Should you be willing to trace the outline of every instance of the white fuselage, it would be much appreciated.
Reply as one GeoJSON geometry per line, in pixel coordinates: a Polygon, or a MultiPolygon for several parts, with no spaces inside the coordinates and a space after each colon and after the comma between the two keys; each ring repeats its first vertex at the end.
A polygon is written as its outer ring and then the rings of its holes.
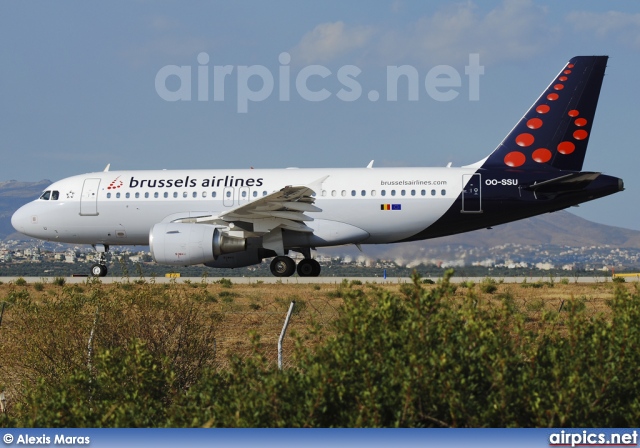
{"type": "Polygon", "coordinates": [[[149,230],[157,223],[173,221],[191,216],[219,214],[277,191],[288,185],[306,185],[322,177],[321,189],[316,189],[315,205],[322,211],[307,214],[314,220],[305,223],[329,245],[351,243],[374,244],[395,242],[412,236],[426,228],[444,214],[458,197],[463,188],[463,175],[475,173],[476,168],[394,168],[221,170],[105,171],[75,176],[53,183],[46,191],[56,192],[57,199],[37,199],[18,210],[11,220],[14,227],[24,234],[46,240],[80,244],[149,245],[149,230]]]}

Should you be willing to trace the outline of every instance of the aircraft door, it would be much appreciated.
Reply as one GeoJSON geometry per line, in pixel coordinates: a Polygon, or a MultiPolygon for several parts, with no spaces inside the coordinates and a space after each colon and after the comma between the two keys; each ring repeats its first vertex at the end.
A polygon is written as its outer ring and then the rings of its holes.
{"type": "Polygon", "coordinates": [[[481,174],[477,173],[475,174],[464,174],[462,181],[463,185],[462,200],[462,213],[482,213],[481,202],[481,174]]]}
{"type": "Polygon", "coordinates": [[[223,191],[223,205],[227,207],[230,207],[234,205],[234,188],[232,187],[225,187],[223,191]]]}
{"type": "Polygon", "coordinates": [[[80,201],[80,216],[94,216],[98,215],[97,207],[97,203],[100,180],[99,178],[90,178],[84,180],[80,201]]]}

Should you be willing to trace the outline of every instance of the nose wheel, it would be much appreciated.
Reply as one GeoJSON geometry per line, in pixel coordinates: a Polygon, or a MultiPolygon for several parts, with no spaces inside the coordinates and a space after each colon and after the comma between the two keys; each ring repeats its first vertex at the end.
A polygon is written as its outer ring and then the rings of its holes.
{"type": "Polygon", "coordinates": [[[109,249],[109,245],[97,244],[92,246],[97,250],[98,259],[97,262],[91,266],[91,276],[96,277],[105,277],[108,271],[106,264],[106,254],[109,249]]]}
{"type": "Polygon", "coordinates": [[[106,265],[97,263],[92,265],[91,270],[91,275],[94,277],[104,277],[106,276],[108,271],[106,265]]]}

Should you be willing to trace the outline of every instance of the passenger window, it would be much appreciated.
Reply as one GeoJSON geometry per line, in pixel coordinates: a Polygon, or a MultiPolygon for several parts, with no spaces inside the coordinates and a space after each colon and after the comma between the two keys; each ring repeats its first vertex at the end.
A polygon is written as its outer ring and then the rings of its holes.
{"type": "Polygon", "coordinates": [[[173,193],[173,198],[177,198],[178,197],[178,193],[176,192],[173,193]]]}
{"type": "Polygon", "coordinates": [[[247,197],[247,193],[246,191],[242,191],[241,195],[242,195],[243,198],[246,198],[247,197]]]}
{"type": "Polygon", "coordinates": [[[381,196],[386,196],[386,190],[382,190],[381,192],[381,196]]]}
{"type": "Polygon", "coordinates": [[[411,190],[411,196],[415,196],[416,195],[416,191],[415,190],[411,190]]]}
{"type": "Polygon", "coordinates": [[[391,196],[395,196],[396,195],[396,191],[395,190],[391,190],[391,196]]]}
{"type": "Polygon", "coordinates": [[[376,190],[372,190],[371,192],[371,196],[375,196],[376,194],[376,190]]]}
{"type": "Polygon", "coordinates": [[[149,193],[147,192],[145,192],[144,196],[145,198],[149,198],[149,193]]]}
{"type": "Polygon", "coordinates": [[[446,195],[446,190],[442,189],[444,190],[441,190],[441,195],[444,196],[446,195]]]}
{"type": "Polygon", "coordinates": [[[211,198],[215,198],[216,197],[216,193],[217,192],[213,191],[211,196],[213,197],[211,198]]]}
{"type": "Polygon", "coordinates": [[[322,190],[321,195],[321,196],[325,197],[327,193],[326,190],[322,190]]]}
{"type": "Polygon", "coordinates": [[[58,200],[59,198],[59,192],[54,190],[53,192],[52,190],[51,200],[58,200]]]}
{"type": "Polygon", "coordinates": [[[139,198],[140,196],[139,192],[136,192],[135,194],[135,198],[139,198]]]}
{"type": "Polygon", "coordinates": [[[159,193],[158,192],[154,192],[154,198],[158,198],[159,197],[159,193]]]}
{"type": "Polygon", "coordinates": [[[205,191],[202,192],[202,197],[205,198],[207,197],[207,192],[205,191]]]}
{"type": "Polygon", "coordinates": [[[332,190],[331,195],[333,197],[335,197],[337,194],[336,190],[332,190]]]}
{"type": "Polygon", "coordinates": [[[401,190],[401,195],[404,196],[405,196],[406,192],[405,190],[401,190]]]}
{"type": "Polygon", "coordinates": [[[253,191],[253,197],[257,197],[257,191],[253,191]]]}
{"type": "Polygon", "coordinates": [[[164,198],[168,198],[168,192],[164,192],[163,196],[164,198]]]}
{"type": "Polygon", "coordinates": [[[356,196],[356,192],[357,191],[353,190],[352,189],[351,196],[356,196]]]}
{"type": "Polygon", "coordinates": [[[187,191],[183,192],[183,198],[187,198],[187,192],[185,192],[187,191]]]}
{"type": "Polygon", "coordinates": [[[197,198],[197,192],[194,191],[192,194],[192,196],[193,198],[197,198]]]}
{"type": "Polygon", "coordinates": [[[267,196],[267,191],[263,191],[263,196],[267,196]]]}
{"type": "Polygon", "coordinates": [[[366,191],[364,190],[361,191],[361,196],[364,196],[362,197],[366,196],[366,191]]]}
{"type": "Polygon", "coordinates": [[[231,197],[231,191],[227,191],[226,193],[226,197],[229,198],[231,197]]]}
{"type": "Polygon", "coordinates": [[[130,198],[130,194],[128,191],[125,195],[126,198],[130,198]]]}
{"type": "Polygon", "coordinates": [[[116,194],[116,198],[120,198],[120,192],[117,192],[116,194]]]}
{"type": "Polygon", "coordinates": [[[51,191],[46,191],[41,195],[40,199],[44,200],[48,200],[50,199],[51,191]]]}
{"type": "Polygon", "coordinates": [[[111,198],[111,194],[109,191],[106,196],[107,198],[111,198]]]}
{"type": "Polygon", "coordinates": [[[431,190],[431,195],[434,196],[436,195],[436,190],[431,190]]]}
{"type": "Polygon", "coordinates": [[[424,196],[426,195],[426,190],[421,190],[421,195],[424,196]]]}
{"type": "Polygon", "coordinates": [[[347,193],[346,190],[342,190],[341,193],[342,196],[345,197],[346,197],[347,193]]]}

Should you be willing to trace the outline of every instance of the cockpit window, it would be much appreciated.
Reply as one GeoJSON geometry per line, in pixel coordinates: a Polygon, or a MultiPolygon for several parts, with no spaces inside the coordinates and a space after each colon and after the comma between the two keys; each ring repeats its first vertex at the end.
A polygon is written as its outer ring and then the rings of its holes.
{"type": "Polygon", "coordinates": [[[49,191],[46,191],[41,195],[39,199],[44,200],[49,200],[51,195],[51,191],[47,190],[49,191]]]}
{"type": "Polygon", "coordinates": [[[59,191],[57,191],[53,190],[51,196],[51,200],[58,200],[59,198],[59,191]]]}

